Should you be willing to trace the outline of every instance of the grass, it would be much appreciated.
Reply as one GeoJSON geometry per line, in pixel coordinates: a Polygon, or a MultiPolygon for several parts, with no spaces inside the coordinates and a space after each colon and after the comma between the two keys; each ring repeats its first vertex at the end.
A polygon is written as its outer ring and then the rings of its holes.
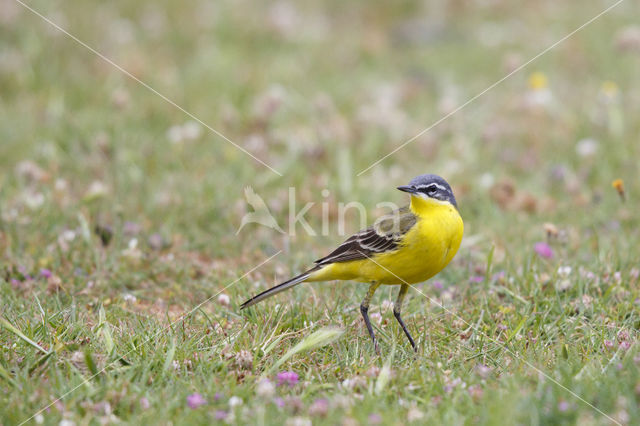
{"type": "MultiPolygon", "coordinates": [[[[364,1],[315,3],[183,2],[37,2],[30,5],[279,171],[281,178],[12,1],[0,6],[0,250],[0,424],[75,422],[283,424],[445,423],[450,424],[636,424],[640,418],[638,236],[640,93],[636,84],[640,61],[633,27],[640,15],[638,5],[627,1],[363,175],[357,173],[606,8],[611,1],[584,4],[473,2],[372,4],[364,1]],[[440,174],[453,184],[466,226],[463,246],[449,268],[408,295],[403,315],[420,348],[414,355],[389,309],[397,288],[380,288],[371,307],[383,356],[376,356],[358,311],[366,287],[353,283],[303,285],[240,313],[238,306],[252,294],[301,270],[341,241],[336,223],[338,204],[358,200],[368,209],[369,223],[384,211],[376,203],[406,199],[393,188],[426,171],[440,174]],[[296,209],[314,201],[305,218],[314,229],[321,230],[324,202],[331,220],[327,235],[308,236],[300,225],[292,237],[252,224],[235,234],[247,207],[242,192],[248,184],[267,202],[279,225],[288,222],[288,187],[296,188],[296,209]],[[278,385],[278,373],[294,371],[300,379],[278,385]],[[625,181],[626,201],[610,186],[616,178],[625,181]],[[533,247],[542,241],[554,254],[544,259],[533,247]]],[[[351,213],[347,231],[357,230],[358,216],[351,213]]]]}

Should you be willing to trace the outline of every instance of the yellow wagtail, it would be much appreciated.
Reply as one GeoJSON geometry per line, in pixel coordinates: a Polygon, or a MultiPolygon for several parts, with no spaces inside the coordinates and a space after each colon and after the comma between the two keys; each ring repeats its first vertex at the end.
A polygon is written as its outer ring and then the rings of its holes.
{"type": "Polygon", "coordinates": [[[381,284],[401,286],[394,308],[394,314],[415,351],[416,345],[401,317],[401,307],[409,285],[427,280],[442,270],[456,254],[463,236],[463,222],[457,208],[456,200],[449,184],[441,177],[430,173],[413,178],[408,185],[397,188],[412,195],[409,205],[377,220],[374,225],[353,235],[327,256],[316,261],[314,267],[303,273],[257,295],[242,304],[241,309],[251,306],[267,298],[301,283],[334,280],[349,280],[370,283],[369,289],[360,306],[360,310],[377,353],[378,346],[368,315],[369,304],[374,293],[381,284]]]}

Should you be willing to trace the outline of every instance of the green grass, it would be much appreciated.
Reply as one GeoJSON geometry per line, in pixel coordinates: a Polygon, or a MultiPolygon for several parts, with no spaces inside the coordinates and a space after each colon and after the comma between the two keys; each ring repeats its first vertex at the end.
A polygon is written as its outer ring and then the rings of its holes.
{"type": "MultiPolygon", "coordinates": [[[[30,424],[121,422],[136,424],[185,424],[224,421],[234,424],[368,424],[372,423],[493,424],[633,424],[640,420],[638,238],[640,91],[637,84],[640,60],[637,52],[618,48],[624,32],[639,21],[640,7],[627,1],[366,173],[358,173],[613,3],[447,2],[376,4],[369,2],[146,2],[35,2],[30,5],[279,171],[281,178],[202,126],[193,139],[171,142],[168,130],[191,121],[186,115],[14,2],[4,2],[0,9],[0,363],[0,425],[20,424],[47,406],[30,424]],[[369,223],[384,212],[376,203],[407,201],[394,188],[427,171],[440,174],[453,184],[465,223],[465,242],[449,268],[408,295],[403,315],[420,348],[414,355],[385,301],[394,301],[397,288],[380,288],[371,307],[383,356],[376,356],[357,308],[367,289],[355,283],[304,284],[241,313],[238,306],[251,295],[302,270],[342,240],[336,221],[338,204],[358,200],[368,209],[369,223]],[[282,226],[288,221],[288,187],[295,187],[297,208],[314,201],[305,219],[320,231],[323,201],[329,205],[329,235],[309,237],[299,225],[293,237],[251,224],[236,235],[241,216],[249,209],[243,199],[244,186],[253,186],[282,226]],[[535,70],[547,76],[552,101],[531,107],[528,79],[535,70]],[[299,374],[298,384],[269,387],[283,370],[299,374]],[[538,257],[533,246],[545,240],[555,252],[551,260],[538,257]],[[595,154],[580,153],[578,140],[595,139],[595,154]],[[627,192],[624,203],[610,184],[622,178],[627,192]],[[192,410],[186,398],[197,392],[207,403],[192,410]],[[618,89],[609,98],[602,87],[613,81],[618,89]],[[547,236],[544,223],[554,224],[559,234],[547,236]],[[325,329],[338,331],[313,345],[325,329]],[[280,103],[273,113],[265,113],[270,102],[280,103]]],[[[357,231],[358,216],[353,214],[346,230],[357,231]]]]}

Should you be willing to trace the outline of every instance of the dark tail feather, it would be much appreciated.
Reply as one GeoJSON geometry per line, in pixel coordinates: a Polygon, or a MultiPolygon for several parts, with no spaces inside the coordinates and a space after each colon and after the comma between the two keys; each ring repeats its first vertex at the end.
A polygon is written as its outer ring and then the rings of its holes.
{"type": "Polygon", "coordinates": [[[319,265],[301,274],[271,288],[253,297],[246,301],[241,305],[240,309],[244,309],[253,305],[263,300],[281,292],[297,285],[303,282],[314,272],[321,268],[319,265]]]}

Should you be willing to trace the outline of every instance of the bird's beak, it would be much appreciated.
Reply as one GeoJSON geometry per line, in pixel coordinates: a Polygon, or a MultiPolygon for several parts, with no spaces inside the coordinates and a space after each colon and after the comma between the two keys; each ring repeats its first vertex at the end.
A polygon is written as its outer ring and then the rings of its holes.
{"type": "Polygon", "coordinates": [[[398,186],[397,189],[404,192],[411,193],[411,194],[416,193],[416,189],[414,187],[410,186],[398,186]]]}

